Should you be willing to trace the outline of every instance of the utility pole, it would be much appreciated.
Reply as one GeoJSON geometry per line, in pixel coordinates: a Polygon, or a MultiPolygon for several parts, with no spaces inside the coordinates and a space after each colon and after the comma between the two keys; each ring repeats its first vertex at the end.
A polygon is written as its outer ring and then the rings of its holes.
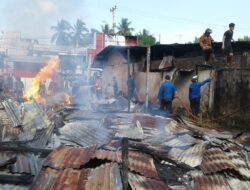
{"type": "Polygon", "coordinates": [[[113,18],[112,22],[113,34],[115,34],[115,11],[117,8],[116,4],[114,7],[110,8],[110,12],[112,13],[113,18]]]}

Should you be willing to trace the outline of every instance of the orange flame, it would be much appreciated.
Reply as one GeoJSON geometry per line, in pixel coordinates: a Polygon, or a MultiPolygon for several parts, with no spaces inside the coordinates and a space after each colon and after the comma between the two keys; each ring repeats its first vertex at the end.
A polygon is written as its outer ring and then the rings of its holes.
{"type": "Polygon", "coordinates": [[[44,98],[39,94],[40,84],[42,81],[46,81],[47,79],[51,78],[51,77],[55,71],[59,64],[59,60],[57,59],[50,59],[45,67],[42,68],[32,81],[32,85],[30,89],[24,94],[24,98],[27,100],[31,100],[31,98],[33,98],[39,103],[44,103],[46,102],[44,98]]]}
{"type": "Polygon", "coordinates": [[[66,95],[64,99],[65,103],[67,104],[71,104],[71,97],[68,95],[66,95]]]}

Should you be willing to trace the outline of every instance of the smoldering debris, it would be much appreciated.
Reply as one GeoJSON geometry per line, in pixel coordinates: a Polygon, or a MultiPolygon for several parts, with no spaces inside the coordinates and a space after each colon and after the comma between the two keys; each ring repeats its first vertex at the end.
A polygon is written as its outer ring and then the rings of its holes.
{"type": "Polygon", "coordinates": [[[130,189],[201,189],[205,187],[209,189],[222,188],[233,189],[246,189],[250,188],[249,148],[247,135],[243,134],[236,136],[226,131],[219,132],[214,130],[200,128],[191,123],[179,123],[172,119],[140,113],[128,113],[124,112],[126,101],[119,98],[115,100],[102,102],[90,110],[83,106],[61,105],[55,110],[52,105],[40,105],[35,101],[20,103],[8,101],[11,106],[11,116],[10,109],[1,103],[0,116],[0,134],[1,138],[0,147],[1,166],[0,171],[0,186],[13,187],[23,189],[67,189],[101,189],[121,189],[127,180],[130,189]],[[124,149],[123,139],[128,139],[127,172],[127,178],[124,177],[124,158],[122,153],[124,149]],[[16,121],[12,118],[17,116],[16,121]]]}

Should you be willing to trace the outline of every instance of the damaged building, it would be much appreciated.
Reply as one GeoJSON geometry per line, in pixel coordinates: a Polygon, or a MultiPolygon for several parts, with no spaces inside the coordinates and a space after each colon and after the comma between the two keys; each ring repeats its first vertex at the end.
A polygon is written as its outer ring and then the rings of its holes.
{"type": "MultiPolygon", "coordinates": [[[[214,43],[215,60],[212,64],[214,68],[208,67],[203,67],[204,58],[201,50],[198,44],[184,44],[162,45],[155,45],[150,47],[150,58],[149,73],[148,77],[150,81],[148,85],[150,102],[155,103],[157,99],[158,90],[166,74],[170,75],[177,88],[178,93],[185,104],[189,106],[188,93],[188,88],[191,78],[195,73],[199,73],[199,80],[201,81],[210,77],[211,73],[215,73],[215,79],[211,85],[207,86],[202,89],[202,109],[211,113],[216,118],[222,115],[236,111],[235,115],[223,123],[224,126],[248,127],[249,117],[248,113],[250,103],[249,96],[249,57],[250,43],[246,42],[234,42],[233,47],[235,54],[231,64],[227,66],[223,58],[221,47],[221,43],[214,43]]],[[[127,94],[127,86],[128,70],[132,74],[134,74],[137,92],[144,102],[146,98],[146,81],[147,59],[147,47],[140,47],[136,46],[128,47],[108,46],[95,57],[93,67],[103,68],[104,87],[108,83],[112,84],[112,77],[115,76],[117,78],[120,90],[127,94]]],[[[182,107],[182,105],[178,100],[174,100],[175,107],[182,107]]]]}

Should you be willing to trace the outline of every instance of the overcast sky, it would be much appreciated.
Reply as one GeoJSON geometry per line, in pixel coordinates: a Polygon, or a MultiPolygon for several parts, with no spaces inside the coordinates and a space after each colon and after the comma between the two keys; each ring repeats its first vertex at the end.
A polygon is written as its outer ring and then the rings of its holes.
{"type": "Polygon", "coordinates": [[[213,30],[213,36],[216,41],[221,41],[223,33],[227,29],[230,22],[236,22],[236,28],[234,38],[236,39],[245,35],[250,35],[250,13],[249,9],[250,5],[250,0],[244,0],[232,1],[226,0],[212,0],[208,1],[192,0],[156,0],[152,1],[140,0],[0,0],[0,31],[20,31],[24,37],[43,39],[49,39],[51,36],[50,26],[56,25],[57,21],[63,18],[73,23],[78,18],[82,19],[89,28],[95,28],[101,30],[99,26],[105,22],[112,23],[112,15],[109,9],[115,5],[117,6],[115,22],[119,22],[122,17],[128,18],[132,23],[132,27],[136,29],[135,33],[145,28],[155,35],[156,38],[161,40],[161,43],[185,43],[193,40],[196,36],[200,36],[208,26],[213,30]]]}

